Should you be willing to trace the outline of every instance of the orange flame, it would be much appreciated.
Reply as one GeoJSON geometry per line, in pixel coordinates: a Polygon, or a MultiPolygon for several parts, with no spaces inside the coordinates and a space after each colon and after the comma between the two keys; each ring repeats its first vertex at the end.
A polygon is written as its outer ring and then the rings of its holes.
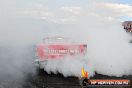
{"type": "Polygon", "coordinates": [[[88,78],[88,72],[84,70],[84,66],[82,69],[82,77],[88,78]]]}

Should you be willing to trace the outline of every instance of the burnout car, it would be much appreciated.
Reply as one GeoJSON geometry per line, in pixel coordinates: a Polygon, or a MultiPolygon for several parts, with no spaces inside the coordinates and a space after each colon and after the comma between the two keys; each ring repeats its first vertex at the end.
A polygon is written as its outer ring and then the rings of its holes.
{"type": "Polygon", "coordinates": [[[80,56],[84,56],[86,53],[87,49],[87,45],[82,43],[78,43],[68,38],[62,37],[47,37],[45,38],[44,38],[42,43],[38,44],[36,48],[36,53],[37,57],[35,61],[36,66],[40,69],[44,69],[44,67],[47,63],[48,60],[54,60],[65,59],[67,57],[71,57],[69,58],[73,59],[71,58],[79,55],[80,56]]]}

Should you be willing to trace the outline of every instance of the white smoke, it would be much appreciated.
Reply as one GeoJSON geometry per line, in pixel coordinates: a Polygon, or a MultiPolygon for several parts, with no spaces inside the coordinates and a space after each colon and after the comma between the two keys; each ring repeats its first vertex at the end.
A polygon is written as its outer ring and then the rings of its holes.
{"type": "Polygon", "coordinates": [[[48,73],[52,72],[56,73],[59,72],[66,76],[77,76],[81,74],[81,68],[84,67],[88,71],[90,76],[94,75],[94,71],[97,71],[99,73],[109,75],[119,76],[132,74],[132,64],[131,66],[132,58],[131,54],[132,50],[132,45],[130,42],[131,36],[124,31],[119,18],[124,15],[131,16],[131,6],[126,5],[110,4],[106,0],[102,3],[97,1],[87,3],[87,5],[83,7],[75,6],[70,7],[70,6],[65,7],[63,6],[59,9],[56,8],[54,12],[53,12],[46,8],[46,12],[43,12],[42,5],[40,5],[37,9],[30,7],[23,9],[24,5],[20,7],[15,6],[15,0],[6,4],[10,0],[1,1],[1,8],[0,14],[1,12],[0,19],[1,17],[0,24],[0,35],[1,55],[0,61],[1,67],[0,71],[3,75],[0,75],[0,78],[6,73],[14,73],[18,71],[18,69],[24,70],[25,73],[25,64],[31,63],[34,59],[35,51],[35,47],[31,47],[34,49],[33,53],[26,55],[30,52],[27,48],[28,45],[37,45],[38,42],[42,40],[43,37],[48,36],[52,36],[57,35],[62,36],[66,36],[74,40],[87,44],[88,51],[87,52],[87,56],[85,57],[66,58],[62,60],[49,61],[45,69],[48,73]],[[10,70],[6,71],[5,70],[3,70],[7,68],[10,68],[10,70]],[[125,12],[123,8],[128,8],[125,12]],[[10,62],[12,67],[9,66],[10,62]],[[116,8],[112,7],[116,5],[116,8]],[[128,14],[124,14],[124,12],[127,13],[128,14]],[[16,47],[14,50],[14,45],[16,47]],[[6,49],[2,47],[8,48],[6,49]]]}
{"type": "Polygon", "coordinates": [[[46,72],[47,71],[49,73],[53,72],[55,74],[60,73],[64,75],[65,77],[70,76],[74,76],[78,77],[81,76],[81,71],[83,67],[88,68],[86,70],[89,70],[89,74],[91,74],[91,77],[94,73],[94,71],[92,66],[89,67],[89,68],[86,67],[90,65],[90,63],[88,63],[88,59],[85,57],[75,56],[77,57],[69,57],[60,59],[56,60],[58,59],[53,60],[49,60],[45,66],[44,68],[46,72]]]}
{"type": "Polygon", "coordinates": [[[132,68],[131,61],[132,56],[131,55],[132,49],[132,45],[130,42],[129,44],[130,38],[131,36],[124,31],[121,25],[121,22],[115,20],[113,21],[106,21],[101,25],[96,25],[96,23],[100,23],[100,20],[96,20],[97,19],[93,17],[93,21],[88,22],[86,21],[84,25],[82,21],[81,22],[73,27],[66,27],[69,29],[64,31],[63,30],[62,35],[67,35],[75,40],[80,41],[85,44],[86,42],[87,46],[87,56],[85,57],[68,58],[64,58],[63,60],[57,60],[49,61],[45,69],[47,72],[51,72],[50,71],[55,73],[57,72],[61,73],[65,76],[72,76],[70,75],[76,76],[80,76],[82,67],[84,67],[86,71],[88,71],[90,76],[93,76],[95,71],[99,73],[111,76],[119,76],[128,75],[132,74],[132,68]],[[95,20],[96,21],[95,26],[94,24],[95,20]]]}
{"type": "Polygon", "coordinates": [[[45,68],[47,72],[50,72],[51,71],[55,73],[58,72],[62,73],[65,76],[74,75],[79,76],[81,73],[81,68],[85,66],[85,70],[88,71],[90,76],[94,75],[94,71],[98,72],[99,73],[111,76],[119,76],[128,75],[132,74],[132,67],[131,62],[132,62],[131,58],[132,58],[131,54],[132,50],[132,44],[128,42],[131,40],[131,35],[127,34],[123,29],[121,21],[119,19],[120,12],[118,13],[107,8],[103,7],[104,2],[103,4],[96,5],[94,5],[98,3],[94,3],[93,5],[89,6],[90,7],[86,9],[84,13],[82,11],[81,13],[78,17],[75,23],[76,24],[70,25],[66,23],[66,25],[63,25],[63,28],[61,32],[61,35],[66,35],[74,39],[75,40],[80,41],[84,43],[87,43],[88,48],[87,57],[83,57],[79,59],[78,58],[70,59],[72,58],[67,58],[63,60],[51,61],[50,60],[45,68]],[[97,7],[100,6],[102,7],[97,7]],[[90,62],[90,66],[89,64],[90,62]]]}

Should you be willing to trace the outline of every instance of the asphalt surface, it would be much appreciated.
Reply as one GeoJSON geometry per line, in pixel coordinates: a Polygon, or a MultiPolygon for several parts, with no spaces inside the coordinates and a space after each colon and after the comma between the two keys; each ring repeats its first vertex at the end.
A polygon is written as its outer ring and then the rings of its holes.
{"type": "MultiPolygon", "coordinates": [[[[13,77],[11,80],[11,76],[9,79],[4,80],[0,80],[0,88],[82,88],[79,83],[79,82],[78,78],[74,77],[68,77],[66,78],[64,77],[60,74],[54,75],[56,74],[48,74],[45,72],[41,72],[41,74],[28,74],[24,75],[27,76],[23,78],[19,78],[17,79],[18,78],[13,79],[13,77]]],[[[92,78],[90,79],[117,79],[117,77],[111,77],[95,73],[97,74],[92,78]]],[[[127,87],[123,87],[119,86],[120,87],[83,87],[86,88],[132,88],[132,86],[127,87]]],[[[131,78],[132,80],[132,76],[125,76],[118,78],[118,79],[122,78],[120,79],[130,79],[132,82],[131,78]]]]}
{"type": "MultiPolygon", "coordinates": [[[[27,81],[33,84],[35,86],[29,86],[32,88],[32,87],[39,88],[82,88],[79,83],[79,82],[78,78],[74,77],[68,77],[66,78],[64,77],[60,74],[54,75],[56,74],[47,74],[46,72],[42,71],[41,70],[40,74],[37,74],[36,77],[32,77],[27,81]]],[[[96,73],[96,75],[90,79],[127,79],[131,80],[132,78],[132,76],[126,76],[118,77],[110,76],[112,77],[105,75],[103,75],[96,73]]],[[[86,88],[132,88],[132,86],[128,86],[124,87],[120,86],[110,87],[106,86],[108,87],[103,86],[105,87],[83,87],[86,88]]]]}
{"type": "Polygon", "coordinates": [[[39,74],[33,74],[35,75],[29,74],[27,74],[25,78],[17,78],[19,79],[15,78],[16,79],[12,78],[1,80],[0,81],[0,88],[81,88],[81,85],[80,87],[78,79],[74,77],[70,77],[66,78],[59,74],[58,75],[52,74],[49,75],[44,72],[43,73],[38,75],[39,74]]]}

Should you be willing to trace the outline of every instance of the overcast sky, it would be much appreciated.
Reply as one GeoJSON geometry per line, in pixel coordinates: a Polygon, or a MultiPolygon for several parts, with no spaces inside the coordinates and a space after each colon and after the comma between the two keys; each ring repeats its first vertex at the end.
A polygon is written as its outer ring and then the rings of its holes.
{"type": "MultiPolygon", "coordinates": [[[[93,6],[97,6],[102,9],[103,8],[106,10],[113,10],[113,12],[112,14],[108,13],[108,14],[104,16],[109,16],[109,18],[114,18],[115,16],[116,14],[116,20],[117,18],[117,17],[122,19],[125,20],[125,19],[127,20],[132,18],[132,1],[130,0],[0,0],[0,12],[1,17],[14,17],[18,16],[23,17],[30,17],[36,19],[46,20],[57,23],[59,22],[60,23],[70,22],[76,19],[76,16],[78,16],[83,13],[81,12],[89,13],[88,9],[91,8],[92,4],[93,6]],[[114,17],[113,16],[114,14],[114,17]]],[[[97,14],[95,15],[99,15],[101,14],[97,14]]]]}

